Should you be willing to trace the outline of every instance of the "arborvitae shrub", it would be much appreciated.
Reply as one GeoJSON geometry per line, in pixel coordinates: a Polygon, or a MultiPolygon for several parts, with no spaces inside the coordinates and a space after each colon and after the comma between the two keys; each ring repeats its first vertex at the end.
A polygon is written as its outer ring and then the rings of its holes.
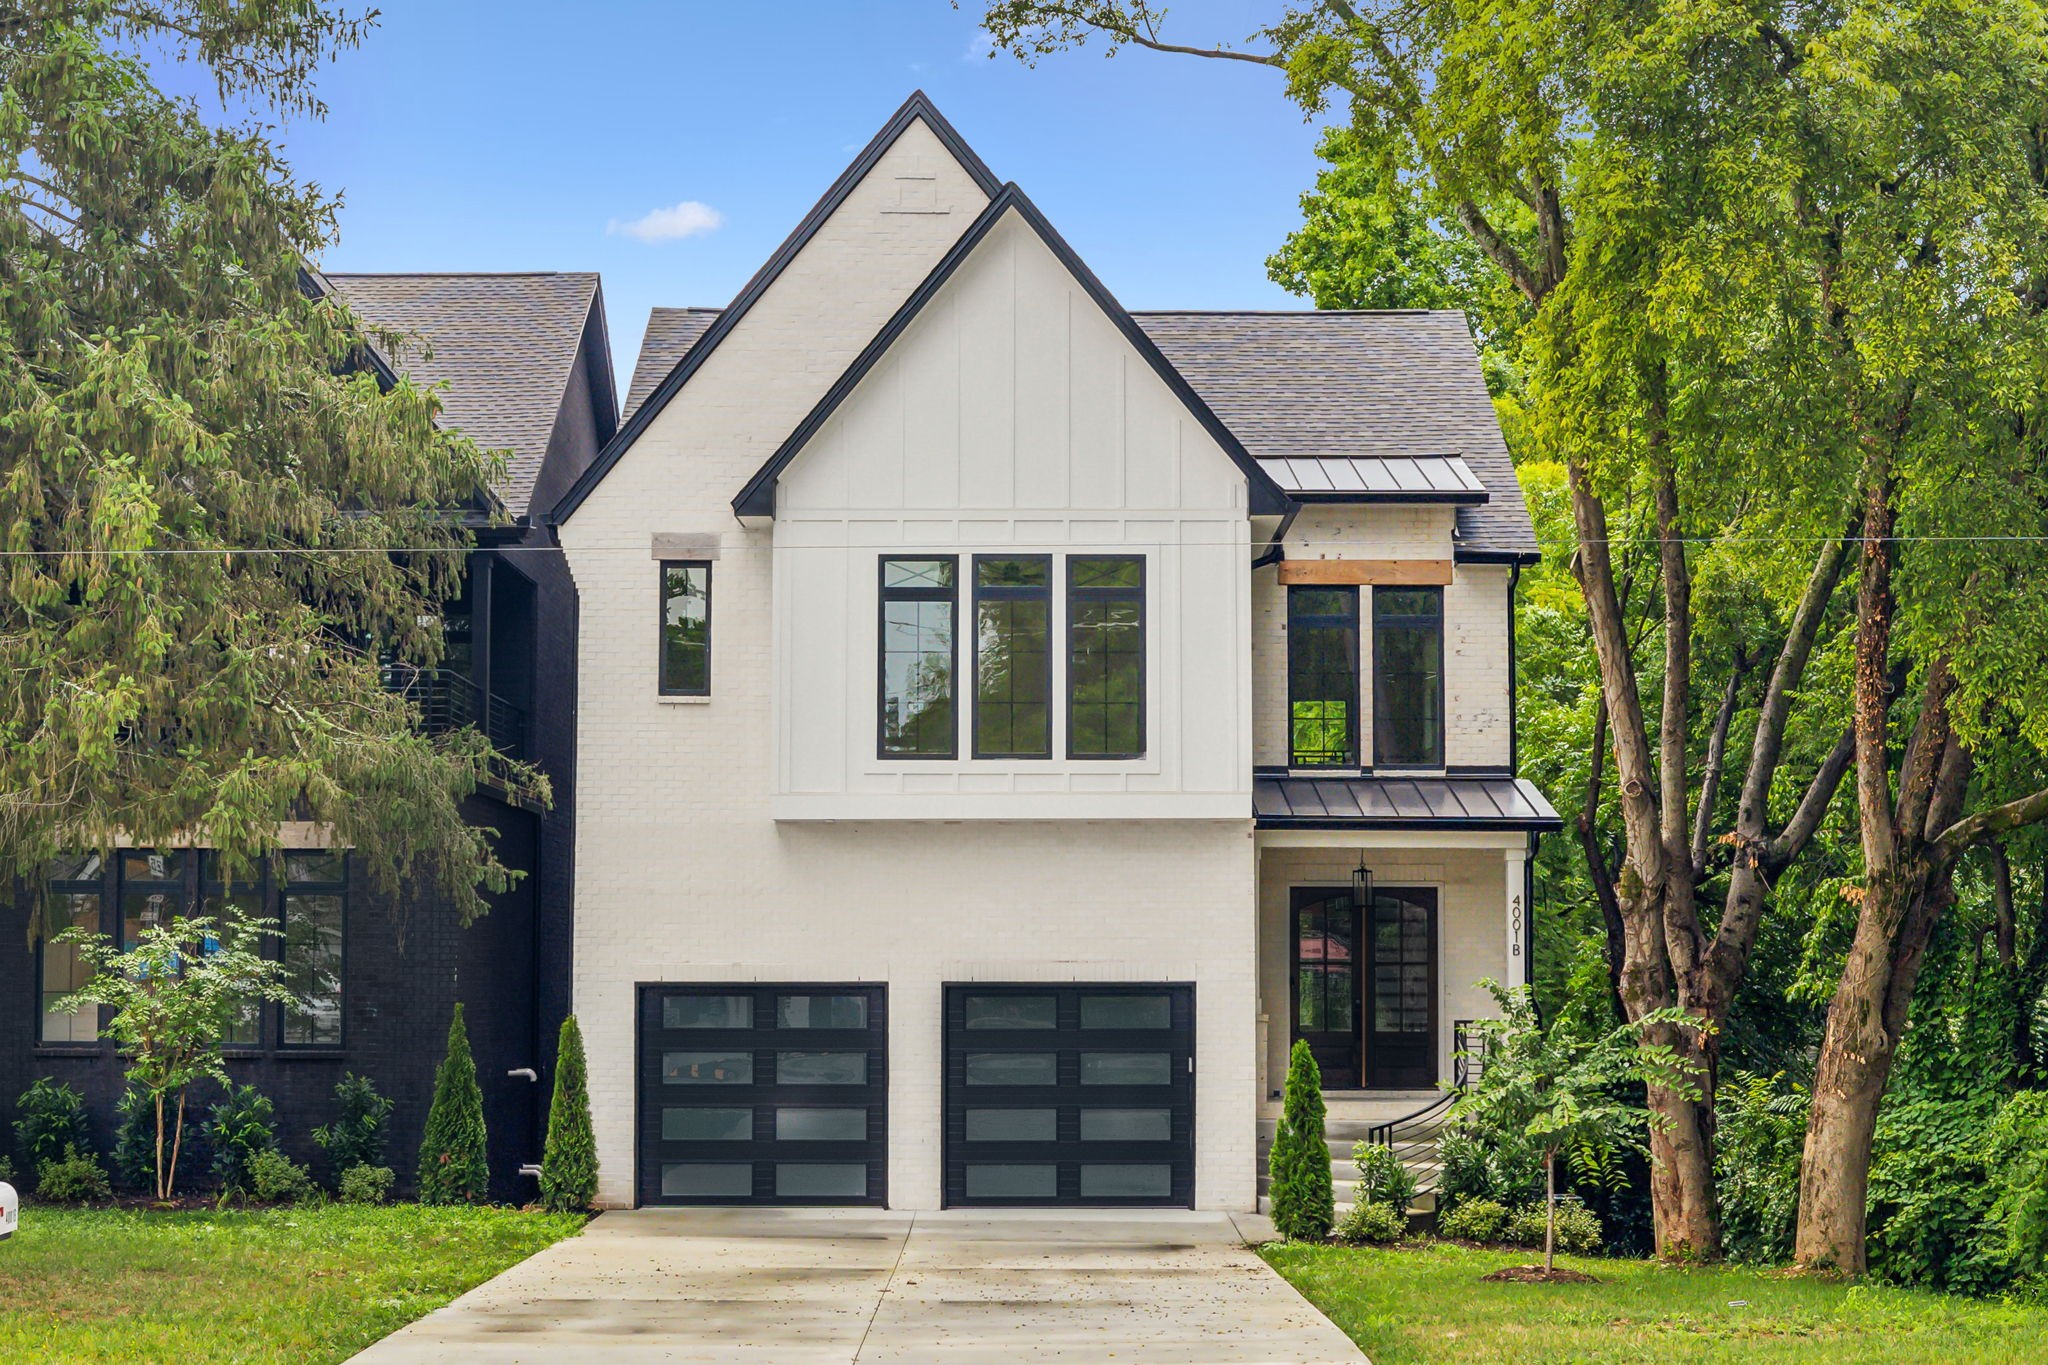
{"type": "Polygon", "coordinates": [[[437,1072],[435,1091],[421,1147],[418,1172],[419,1202],[430,1205],[485,1202],[488,1195],[487,1139],[480,1089],[463,1019],[462,1005],[456,1004],[448,1035],[447,1052],[437,1072]]]}
{"type": "Polygon", "coordinates": [[[1272,1217],[1278,1232],[1292,1240],[1322,1240],[1328,1236],[1335,1213],[1330,1160],[1324,1132],[1325,1107],[1320,1092],[1320,1071],[1305,1040],[1295,1043],[1285,1084],[1282,1113],[1269,1158],[1272,1217]]]}
{"type": "Polygon", "coordinates": [[[586,1211],[596,1198],[598,1170],[588,1092],[585,1055],[578,1023],[572,1014],[562,1022],[558,1042],[556,1072],[540,1178],[540,1193],[545,1207],[558,1212],[586,1211]]]}

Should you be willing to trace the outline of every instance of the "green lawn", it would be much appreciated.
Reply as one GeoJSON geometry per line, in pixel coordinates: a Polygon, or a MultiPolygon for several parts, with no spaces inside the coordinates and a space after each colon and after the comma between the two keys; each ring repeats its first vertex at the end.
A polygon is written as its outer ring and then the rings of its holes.
{"type": "Polygon", "coordinates": [[[583,1218],[498,1209],[332,1206],[250,1212],[170,1213],[24,1208],[18,1235],[0,1244],[0,1361],[73,1362],[337,1362],[582,1226],[583,1218]]]}
{"type": "Polygon", "coordinates": [[[1596,1285],[1482,1283],[1479,1276],[1503,1266],[1528,1263],[1531,1253],[1481,1251],[1440,1243],[1388,1251],[1275,1243],[1261,1249],[1263,1257],[1357,1342],[1376,1365],[1426,1365],[1644,1362],[1764,1365],[1768,1362],[1828,1362],[1832,1365],[2037,1365],[2048,1358],[2048,1310],[1871,1286],[1830,1284],[1756,1270],[1667,1268],[1650,1262],[1559,1257],[1559,1263],[1600,1277],[1596,1285]]]}

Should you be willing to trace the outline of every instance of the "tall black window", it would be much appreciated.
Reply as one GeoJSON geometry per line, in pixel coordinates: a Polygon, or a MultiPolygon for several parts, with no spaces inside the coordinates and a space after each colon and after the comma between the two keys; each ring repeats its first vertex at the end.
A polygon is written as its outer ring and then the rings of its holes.
{"type": "Polygon", "coordinates": [[[1051,562],[1049,556],[1002,557],[979,556],[974,560],[975,650],[976,691],[973,718],[975,757],[1046,758],[1051,754],[1050,694],[1052,661],[1050,652],[1051,562]]]}
{"type": "Polygon", "coordinates": [[[1443,767],[1443,604],[1441,587],[1377,587],[1373,603],[1375,762],[1377,766],[1429,768],[1443,767]]]}
{"type": "Polygon", "coordinates": [[[1071,758],[1136,758],[1145,753],[1144,620],[1144,566],[1142,558],[1130,556],[1075,556],[1068,559],[1068,753],[1071,758]]]}
{"type": "Polygon", "coordinates": [[[1290,767],[1358,765],[1359,653],[1358,589],[1352,586],[1322,587],[1295,585],[1288,589],[1288,676],[1290,767]]]}
{"type": "Polygon", "coordinates": [[[286,1045],[340,1047],[344,1040],[344,932],[346,889],[346,852],[314,850],[283,854],[280,906],[284,984],[293,999],[281,1007],[281,1042],[286,1045]]]}
{"type": "Polygon", "coordinates": [[[88,983],[94,972],[76,944],[54,942],[58,934],[75,927],[88,933],[102,933],[103,864],[98,854],[63,856],[49,864],[44,910],[40,970],[40,1021],[37,1041],[44,1044],[97,1044],[99,1011],[95,1005],[61,1012],[55,1007],[61,999],[88,983]]]}
{"type": "MultiPolygon", "coordinates": [[[[221,926],[233,923],[247,923],[264,917],[262,881],[230,880],[219,854],[208,850],[201,855],[200,871],[201,913],[221,926]]],[[[261,1041],[261,1003],[251,1002],[222,1035],[223,1044],[233,1047],[257,1047],[261,1041]]],[[[218,947],[218,940],[210,938],[201,948],[209,951],[218,947]]]]}
{"type": "Polygon", "coordinates": [[[951,758],[957,755],[954,676],[956,659],[957,559],[949,556],[881,559],[879,749],[882,757],[951,758]]]}
{"type": "Polygon", "coordinates": [[[706,562],[662,562],[661,567],[661,634],[659,690],[662,695],[708,695],[710,690],[710,621],[711,565],[706,562]]]}

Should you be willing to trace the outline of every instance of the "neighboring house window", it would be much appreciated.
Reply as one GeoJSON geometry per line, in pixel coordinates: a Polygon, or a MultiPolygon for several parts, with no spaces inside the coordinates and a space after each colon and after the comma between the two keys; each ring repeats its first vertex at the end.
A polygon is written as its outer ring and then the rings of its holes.
{"type": "Polygon", "coordinates": [[[880,663],[879,752],[882,757],[953,758],[958,754],[955,700],[957,561],[954,557],[884,557],[880,563],[880,663]]]}
{"type": "Polygon", "coordinates": [[[1359,654],[1359,598],[1356,586],[1323,587],[1295,585],[1288,588],[1288,676],[1290,767],[1358,766],[1359,654]]]}
{"type": "Polygon", "coordinates": [[[1434,768],[1443,767],[1443,600],[1441,587],[1376,588],[1373,603],[1375,764],[1398,768],[1434,768]]]}
{"type": "Polygon", "coordinates": [[[976,690],[973,715],[974,755],[978,758],[1049,758],[1051,754],[1050,692],[1052,683],[1050,643],[1051,565],[1050,556],[996,557],[979,556],[974,559],[975,659],[976,690]]]}
{"type": "MultiPolygon", "coordinates": [[[[237,922],[245,923],[263,918],[263,896],[261,883],[227,881],[218,853],[207,851],[201,855],[201,913],[219,926],[237,922]]],[[[256,1047],[261,1041],[261,1002],[250,1002],[222,1036],[223,1045],[233,1047],[256,1047]]],[[[210,938],[201,947],[208,951],[218,951],[218,938],[210,938]]]]}
{"type": "Polygon", "coordinates": [[[1070,758],[1136,758],[1145,753],[1144,620],[1144,561],[1138,556],[1076,556],[1068,558],[1068,754],[1070,758]]]}
{"type": "Polygon", "coordinates": [[[662,589],[659,693],[663,695],[708,696],[710,691],[710,655],[711,565],[707,562],[664,562],[660,565],[662,589]]]}
{"type": "Polygon", "coordinates": [[[88,983],[94,972],[76,944],[54,942],[58,934],[74,927],[93,934],[102,930],[102,863],[98,854],[64,856],[50,863],[43,917],[40,969],[40,1023],[37,1041],[44,1044],[95,1044],[98,1040],[99,1008],[90,1005],[73,1011],[59,1012],[55,1007],[59,1000],[88,983]]]}
{"type": "Polygon", "coordinates": [[[281,1041],[284,1045],[338,1047],[343,1043],[344,977],[344,936],[346,901],[346,852],[313,850],[283,853],[280,911],[282,934],[283,984],[294,998],[281,1007],[281,1041]]]}

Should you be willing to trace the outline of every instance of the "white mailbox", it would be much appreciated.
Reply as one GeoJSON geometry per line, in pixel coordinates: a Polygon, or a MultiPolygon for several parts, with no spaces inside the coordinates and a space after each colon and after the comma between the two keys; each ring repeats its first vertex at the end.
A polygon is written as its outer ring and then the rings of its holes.
{"type": "Polygon", "coordinates": [[[14,1233],[18,1224],[19,1199],[15,1189],[9,1184],[0,1181],[0,1240],[4,1240],[14,1233]]]}

